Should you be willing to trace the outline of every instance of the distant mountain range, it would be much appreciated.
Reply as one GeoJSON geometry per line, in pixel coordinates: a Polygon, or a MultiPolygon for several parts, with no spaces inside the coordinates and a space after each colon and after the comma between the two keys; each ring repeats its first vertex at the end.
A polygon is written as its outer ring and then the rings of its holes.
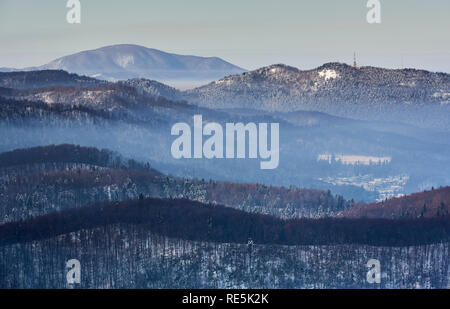
{"type": "MultiPolygon", "coordinates": [[[[330,63],[313,70],[303,71],[281,64],[229,76],[199,88],[181,91],[156,80],[136,77],[115,82],[54,69],[0,72],[0,195],[0,288],[353,288],[374,288],[361,270],[373,256],[387,272],[378,288],[449,288],[449,262],[450,139],[449,75],[416,70],[395,70],[330,63]],[[275,170],[260,170],[259,161],[251,158],[231,160],[220,158],[205,160],[175,159],[171,153],[174,139],[173,124],[186,121],[190,127],[196,114],[203,115],[203,123],[279,123],[279,167],[275,170]],[[82,261],[82,282],[75,286],[68,282],[63,270],[69,257],[82,261]]],[[[91,62],[93,71],[119,61],[130,72],[140,68],[136,59],[107,58],[102,65],[102,57],[96,54],[98,64],[91,62]]],[[[168,71],[174,73],[177,65],[166,59],[168,71]]],[[[189,79],[202,70],[189,67],[189,79]]],[[[245,148],[253,142],[250,132],[245,148]]]]}
{"type": "Polygon", "coordinates": [[[249,72],[230,76],[194,89],[181,91],[158,82],[141,79],[128,80],[123,82],[147,94],[164,96],[173,100],[184,100],[195,105],[212,109],[242,109],[272,112],[318,111],[336,116],[363,120],[401,122],[420,127],[450,130],[450,75],[445,73],[435,73],[421,70],[409,69],[395,70],[371,67],[354,67],[340,63],[327,63],[315,69],[306,71],[283,65],[273,65],[249,72]]]}
{"type": "Polygon", "coordinates": [[[360,67],[356,68],[342,63],[328,63],[312,70],[302,71],[296,68],[280,64],[265,67],[249,72],[224,78],[193,90],[187,92],[187,96],[197,101],[199,105],[229,108],[232,107],[260,109],[274,111],[289,111],[319,107],[323,103],[348,103],[352,104],[364,102],[371,104],[379,102],[401,104],[422,104],[435,103],[444,105],[450,103],[450,75],[445,73],[434,73],[422,70],[408,69],[396,70],[371,67],[360,67]]]}
{"type": "Polygon", "coordinates": [[[424,127],[449,128],[448,114],[450,110],[450,74],[411,69],[396,70],[372,67],[354,67],[340,63],[328,63],[312,70],[302,71],[296,68],[279,64],[261,68],[253,71],[227,77],[198,88],[183,92],[183,99],[200,106],[212,108],[245,108],[269,111],[286,112],[301,110],[318,111],[340,116],[368,120],[400,121],[424,127]]]}
{"type": "MultiPolygon", "coordinates": [[[[157,81],[144,78],[136,78],[120,81],[119,85],[133,87],[141,94],[156,97],[163,97],[175,101],[185,101],[190,104],[211,109],[258,110],[262,112],[276,112],[291,113],[295,111],[312,111],[325,113],[335,116],[362,120],[400,122],[418,127],[450,131],[450,75],[446,73],[436,73],[420,70],[409,69],[395,70],[371,67],[354,67],[340,63],[327,63],[313,70],[304,71],[284,65],[273,65],[249,72],[229,76],[194,89],[182,91],[157,81]]],[[[20,89],[54,86],[96,87],[109,85],[114,87],[114,83],[90,77],[76,75],[60,70],[44,70],[40,71],[0,72],[0,87],[20,89]]]]}
{"type": "MultiPolygon", "coordinates": [[[[448,105],[430,104],[436,114],[427,113],[428,105],[411,104],[401,105],[399,118],[394,122],[355,120],[329,113],[302,110],[283,112],[276,112],[246,108],[219,109],[196,106],[197,102],[189,97],[193,91],[181,91],[155,81],[143,79],[133,79],[114,83],[76,75],[59,70],[35,71],[0,73],[0,138],[3,151],[32,146],[65,143],[79,144],[112,149],[132,158],[152,161],[161,172],[181,177],[191,176],[208,179],[218,179],[239,182],[255,182],[284,186],[294,184],[300,187],[327,189],[357,201],[373,201],[448,184],[449,148],[448,131],[429,130],[416,125],[412,126],[401,124],[404,120],[435,128],[449,123],[448,105]],[[174,160],[170,154],[172,136],[168,133],[173,124],[179,122],[190,122],[194,114],[202,114],[206,121],[222,123],[232,122],[279,123],[283,157],[276,173],[266,174],[254,169],[255,160],[232,161],[222,160],[201,161],[174,160]],[[346,165],[336,162],[322,161],[321,156],[334,155],[352,155],[356,158],[385,157],[392,158],[392,163],[381,166],[375,165],[362,166],[356,161],[346,165]]],[[[361,101],[351,105],[344,102],[335,105],[352,118],[365,117],[392,117],[392,105],[379,102],[375,106],[361,101]]],[[[218,108],[221,102],[216,100],[218,108]]]]}
{"type": "MultiPolygon", "coordinates": [[[[153,79],[161,81],[174,81],[178,80],[195,81],[204,81],[208,82],[214,80],[233,74],[245,72],[246,70],[223,60],[217,57],[204,57],[174,54],[137,45],[127,44],[116,45],[108,46],[93,50],[84,51],[59,58],[41,66],[25,68],[24,70],[64,70],[70,72],[106,80],[124,80],[134,78],[142,78],[153,79]]],[[[16,71],[16,69],[6,68],[0,68],[0,71],[16,71]]]]}

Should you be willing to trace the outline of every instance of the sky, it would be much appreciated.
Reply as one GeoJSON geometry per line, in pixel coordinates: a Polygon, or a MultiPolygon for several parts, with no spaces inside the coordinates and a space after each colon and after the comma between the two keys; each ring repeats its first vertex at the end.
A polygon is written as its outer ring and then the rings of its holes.
{"type": "Polygon", "coordinates": [[[56,58],[81,51],[116,44],[136,44],[169,52],[205,56],[216,56],[249,70],[277,63],[282,63],[304,69],[310,69],[334,61],[351,63],[356,52],[358,64],[394,68],[410,67],[433,71],[450,72],[450,0],[381,0],[381,24],[369,24],[366,20],[367,0],[307,0],[153,0],[81,0],[81,24],[70,24],[66,22],[67,0],[0,0],[0,67],[11,67],[20,68],[44,64],[56,58]]]}

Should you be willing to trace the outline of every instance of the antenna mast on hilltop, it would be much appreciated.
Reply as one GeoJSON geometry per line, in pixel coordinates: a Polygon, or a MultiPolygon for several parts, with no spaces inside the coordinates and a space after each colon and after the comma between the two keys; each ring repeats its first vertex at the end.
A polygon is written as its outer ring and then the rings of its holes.
{"type": "Polygon", "coordinates": [[[354,51],[353,63],[352,67],[354,68],[358,68],[359,70],[359,66],[357,65],[356,58],[356,54],[354,51]]]}

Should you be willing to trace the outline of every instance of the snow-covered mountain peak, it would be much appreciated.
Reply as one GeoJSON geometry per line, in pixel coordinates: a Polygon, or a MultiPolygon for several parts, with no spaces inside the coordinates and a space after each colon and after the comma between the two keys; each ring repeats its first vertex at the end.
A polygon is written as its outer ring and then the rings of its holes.
{"type": "Polygon", "coordinates": [[[59,58],[45,65],[34,68],[30,68],[30,70],[41,69],[62,69],[69,72],[90,76],[94,75],[100,78],[108,80],[122,80],[134,78],[144,78],[162,81],[186,80],[187,81],[211,81],[232,74],[238,74],[247,71],[218,57],[203,57],[188,55],[184,55],[169,53],[159,50],[142,46],[129,44],[118,44],[80,52],[59,58]]]}

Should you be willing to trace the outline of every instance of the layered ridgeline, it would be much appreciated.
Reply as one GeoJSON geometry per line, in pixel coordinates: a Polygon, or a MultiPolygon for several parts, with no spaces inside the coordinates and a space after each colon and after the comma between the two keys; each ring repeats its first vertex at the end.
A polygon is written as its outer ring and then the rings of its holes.
{"type": "MultiPolygon", "coordinates": [[[[37,103],[36,106],[40,103],[45,103],[49,109],[54,108],[67,109],[71,107],[82,108],[99,111],[113,115],[117,115],[119,119],[124,120],[131,115],[130,111],[139,110],[149,112],[154,112],[158,109],[177,109],[177,114],[183,113],[184,110],[189,107],[186,103],[172,101],[161,96],[142,93],[133,87],[122,84],[105,84],[92,87],[68,86],[49,86],[40,88],[26,89],[0,88],[0,98],[8,106],[7,100],[22,101],[14,103],[19,111],[22,105],[37,103]]],[[[136,113],[134,119],[142,113],[136,113]]],[[[153,119],[162,117],[153,117],[153,119]]]]}
{"type": "Polygon", "coordinates": [[[283,220],[265,215],[249,213],[221,206],[182,200],[143,199],[114,203],[104,203],[50,214],[25,221],[0,225],[0,288],[69,288],[65,276],[66,260],[76,258],[81,262],[81,283],[75,286],[87,288],[339,288],[449,288],[449,246],[450,224],[449,217],[408,220],[352,219],[309,219],[283,220]],[[376,257],[382,265],[381,282],[375,286],[367,281],[367,262],[376,257]]]}
{"type": "Polygon", "coordinates": [[[448,207],[448,188],[437,189],[414,196],[371,205],[349,202],[327,191],[299,189],[290,185],[310,187],[349,188],[345,197],[356,197],[358,192],[373,190],[383,197],[448,183],[448,135],[398,124],[364,122],[335,117],[323,113],[299,111],[291,113],[239,110],[220,112],[176,101],[184,94],[157,82],[139,79],[118,83],[99,82],[58,71],[7,73],[0,100],[0,148],[4,150],[56,143],[72,143],[109,148],[138,160],[130,160],[108,151],[68,145],[22,149],[0,155],[0,198],[2,223],[10,223],[0,226],[0,287],[67,287],[65,262],[76,257],[82,264],[82,287],[194,287],[276,287],[280,288],[375,287],[366,281],[367,263],[372,257],[380,260],[383,272],[380,288],[422,287],[449,288],[448,207]],[[249,161],[181,161],[170,167],[170,125],[178,121],[189,122],[193,114],[202,114],[206,121],[279,122],[282,129],[280,167],[273,173],[259,173],[249,161]],[[168,170],[174,173],[205,178],[251,180],[288,185],[284,187],[180,178],[166,175],[168,170]],[[39,78],[25,78],[31,74],[49,75],[48,83],[41,83],[39,78]],[[323,218],[319,220],[282,221],[281,218],[323,218]],[[345,215],[356,219],[330,219],[325,217],[345,215]],[[67,75],[69,79],[59,84],[59,74],[67,75]],[[137,161],[151,162],[158,170],[137,161]]]}
{"type": "Polygon", "coordinates": [[[368,204],[345,201],[342,196],[333,196],[330,191],[281,187],[194,179],[180,178],[165,175],[150,167],[149,163],[144,164],[121,156],[111,151],[71,145],[58,145],[17,150],[0,154],[0,201],[3,206],[0,210],[1,222],[12,222],[50,213],[105,201],[121,201],[140,197],[181,198],[207,203],[219,204],[252,213],[268,214],[281,218],[319,218],[328,216],[358,218],[362,217],[395,219],[444,217],[448,215],[448,187],[388,200],[381,203],[368,204]]]}
{"type": "Polygon", "coordinates": [[[184,179],[167,176],[151,168],[149,164],[144,164],[124,158],[110,151],[70,145],[59,145],[18,150],[0,154],[0,214],[1,222],[11,222],[66,209],[74,208],[103,201],[119,201],[146,196],[168,198],[182,198],[209,203],[224,205],[253,213],[269,214],[283,218],[320,217],[344,210],[351,205],[340,196],[334,196],[328,191],[301,189],[293,187],[287,188],[254,184],[243,184],[210,180],[184,179]]]}
{"type": "MultiPolygon", "coordinates": [[[[64,70],[101,78],[106,76],[91,73],[89,70],[108,71],[123,76],[114,79],[130,80],[120,82],[132,86],[142,93],[163,96],[172,100],[185,100],[193,104],[214,109],[221,108],[241,108],[261,110],[272,112],[317,111],[355,119],[402,122],[421,127],[449,130],[450,88],[450,74],[411,69],[386,69],[374,67],[354,67],[341,63],[328,63],[312,70],[302,70],[284,65],[273,65],[248,72],[215,58],[207,58],[184,56],[173,55],[133,45],[117,45],[83,52],[56,60],[52,63],[32,70],[44,69],[47,71],[32,71],[23,77],[23,72],[14,72],[0,73],[0,86],[11,88],[32,87],[50,85],[71,85],[73,81],[61,71],[52,71],[52,69],[64,70]],[[195,74],[207,76],[209,80],[219,79],[206,85],[191,90],[181,91],[161,83],[168,79],[186,76],[192,80],[199,79],[195,74]],[[160,71],[168,71],[167,76],[158,75],[160,71]],[[137,64],[132,62],[141,59],[145,64],[137,64]]],[[[86,86],[106,83],[86,77],[78,77],[78,83],[86,86]]]]}
{"type": "MultiPolygon", "coordinates": [[[[180,101],[182,92],[155,81],[136,79],[115,83],[100,81],[60,71],[4,72],[0,79],[0,134],[0,151],[43,145],[69,143],[110,149],[140,161],[151,161],[155,167],[165,173],[183,177],[209,178],[225,180],[233,182],[262,183],[288,187],[293,184],[299,187],[329,190],[350,199],[372,201],[415,192],[448,184],[449,151],[450,144],[446,133],[396,123],[360,121],[312,111],[276,112],[236,109],[218,110],[195,106],[192,102],[180,101]],[[260,171],[257,160],[177,160],[172,157],[170,150],[175,137],[170,134],[172,125],[178,122],[192,123],[192,117],[197,114],[202,115],[205,122],[232,123],[270,123],[275,122],[280,124],[280,159],[278,168],[273,172],[260,171]]],[[[439,117],[446,115],[444,110],[439,117]]],[[[422,113],[426,118],[430,114],[422,113]]]]}
{"type": "Polygon", "coordinates": [[[302,71],[296,68],[283,65],[273,65],[238,75],[230,76],[184,93],[184,98],[201,106],[220,108],[247,108],[271,111],[287,111],[306,110],[326,112],[335,115],[359,119],[391,121],[401,121],[419,126],[450,129],[449,117],[450,109],[450,75],[445,73],[434,73],[422,70],[408,69],[401,69],[395,70],[372,67],[354,67],[340,63],[329,63],[312,70],[302,71]]]}
{"type": "Polygon", "coordinates": [[[58,58],[42,66],[27,68],[23,70],[64,70],[69,72],[107,80],[121,80],[133,78],[143,78],[154,79],[162,81],[174,81],[178,80],[197,81],[209,81],[221,78],[228,75],[241,73],[245,70],[226,61],[217,57],[203,57],[187,55],[182,55],[164,52],[159,50],[131,44],[121,44],[108,46],[92,50],[88,50],[58,58]]]}

